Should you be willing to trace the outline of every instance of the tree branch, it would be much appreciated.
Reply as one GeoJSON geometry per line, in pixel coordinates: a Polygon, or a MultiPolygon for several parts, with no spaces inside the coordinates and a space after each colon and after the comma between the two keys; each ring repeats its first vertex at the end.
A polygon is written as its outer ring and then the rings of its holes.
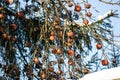
{"type": "Polygon", "coordinates": [[[120,1],[113,2],[111,1],[99,0],[99,1],[104,3],[107,4],[116,5],[120,5],[120,1]]]}
{"type": "MultiPolygon", "coordinates": [[[[119,14],[116,14],[116,11],[111,11],[113,10],[109,11],[102,16],[98,18],[98,20],[94,22],[88,24],[88,26],[90,26],[96,23],[98,23],[103,20],[107,19],[111,17],[117,16],[119,14]]],[[[85,26],[84,23],[79,22],[77,21],[72,22],[76,24],[79,26],[85,26]]],[[[65,25],[73,24],[69,22],[65,22],[69,24],[67,24],[65,25]]]]}

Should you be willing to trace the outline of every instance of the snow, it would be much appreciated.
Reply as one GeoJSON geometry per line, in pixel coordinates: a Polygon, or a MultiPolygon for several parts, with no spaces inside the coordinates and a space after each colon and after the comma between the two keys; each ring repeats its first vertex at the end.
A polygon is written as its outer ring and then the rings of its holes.
{"type": "Polygon", "coordinates": [[[107,69],[96,72],[91,73],[84,76],[83,78],[79,79],[80,80],[120,80],[120,67],[116,67],[116,68],[107,69]]]}

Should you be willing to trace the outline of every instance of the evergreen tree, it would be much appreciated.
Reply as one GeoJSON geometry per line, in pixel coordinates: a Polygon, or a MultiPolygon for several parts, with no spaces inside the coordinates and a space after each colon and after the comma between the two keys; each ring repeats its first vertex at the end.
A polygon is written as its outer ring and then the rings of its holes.
{"type": "MultiPolygon", "coordinates": [[[[2,62],[0,64],[2,79],[9,79],[18,80],[25,77],[29,80],[37,79],[54,80],[62,80],[70,78],[71,79],[76,79],[80,78],[86,74],[100,70],[106,68],[116,67],[120,65],[119,58],[119,47],[114,44],[113,36],[114,37],[112,29],[113,27],[110,22],[106,21],[111,17],[118,17],[115,11],[111,11],[107,13],[97,21],[93,20],[93,16],[91,11],[92,5],[86,0],[80,0],[80,3],[77,3],[73,0],[13,0],[1,0],[0,3],[0,57],[2,62]]],[[[114,4],[118,5],[118,2],[107,2],[100,0],[105,3],[114,4]]]]}

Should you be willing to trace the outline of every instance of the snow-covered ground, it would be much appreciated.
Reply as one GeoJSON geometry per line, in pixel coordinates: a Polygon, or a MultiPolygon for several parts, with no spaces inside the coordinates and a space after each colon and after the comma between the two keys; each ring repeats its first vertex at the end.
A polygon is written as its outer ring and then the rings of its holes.
{"type": "Polygon", "coordinates": [[[91,73],[84,76],[83,78],[79,79],[80,80],[120,80],[120,67],[116,67],[116,68],[107,69],[96,72],[91,73]]]}

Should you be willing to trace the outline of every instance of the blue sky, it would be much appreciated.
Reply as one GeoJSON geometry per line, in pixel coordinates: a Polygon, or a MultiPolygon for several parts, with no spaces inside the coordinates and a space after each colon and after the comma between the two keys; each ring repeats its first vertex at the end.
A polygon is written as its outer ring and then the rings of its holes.
{"type": "MultiPolygon", "coordinates": [[[[112,11],[117,10],[119,11],[117,12],[119,15],[120,17],[120,6],[116,5],[112,5],[106,4],[103,3],[98,1],[99,0],[89,0],[93,7],[96,7],[97,10],[101,12],[99,13],[95,13],[95,15],[102,15],[107,12],[111,10],[114,10],[112,11]]],[[[114,27],[114,29],[115,33],[114,31],[115,35],[120,35],[120,27],[119,29],[120,25],[120,18],[110,18],[114,27]]],[[[114,1],[115,1],[116,0],[114,0],[114,1]]],[[[94,13],[93,12],[93,14],[94,14],[94,13]]]]}
{"type": "MultiPolygon", "coordinates": [[[[92,15],[96,17],[96,20],[99,15],[104,15],[106,12],[108,12],[108,11],[113,10],[113,11],[118,10],[118,12],[117,12],[119,15],[118,16],[120,17],[120,6],[117,5],[110,5],[110,4],[106,4],[99,1],[99,0],[88,0],[88,2],[92,5],[92,8],[90,9],[90,12],[92,12],[92,15]],[[96,12],[95,9],[98,10],[99,12],[96,12]],[[94,8],[96,8],[94,9],[94,8]]],[[[113,29],[114,30],[114,34],[115,36],[120,36],[120,18],[111,17],[110,20],[113,21],[111,23],[113,25],[114,28],[113,29]]],[[[74,0],[75,2],[78,2],[78,3],[81,2],[81,0],[74,0]]],[[[115,40],[119,40],[120,41],[120,37],[118,37],[117,38],[115,37],[115,40]]],[[[118,1],[118,0],[113,0],[113,1],[118,1]]],[[[116,43],[120,43],[120,42],[116,42],[116,43]]],[[[116,44],[120,46],[119,44],[116,44]]],[[[107,1],[107,0],[106,0],[107,1]]],[[[109,1],[109,0],[108,0],[109,1]]]]}

